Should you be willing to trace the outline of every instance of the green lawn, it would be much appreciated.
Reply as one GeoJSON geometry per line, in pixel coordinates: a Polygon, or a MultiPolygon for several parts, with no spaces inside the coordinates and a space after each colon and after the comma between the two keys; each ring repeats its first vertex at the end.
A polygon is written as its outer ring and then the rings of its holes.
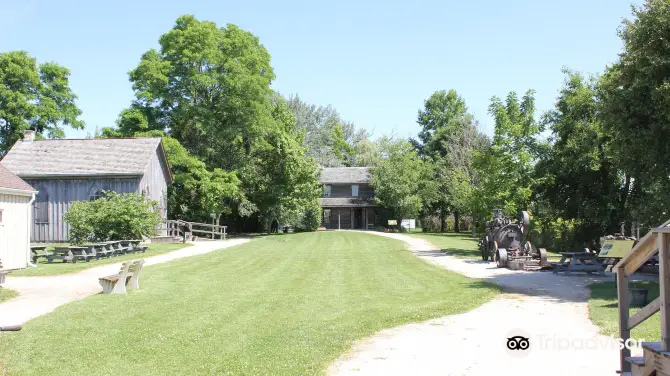
{"type": "Polygon", "coordinates": [[[5,288],[0,287],[0,303],[6,301],[15,297],[18,296],[18,292],[5,288]]]}
{"type": "Polygon", "coordinates": [[[59,260],[54,260],[52,264],[48,264],[46,259],[42,258],[38,260],[38,266],[34,268],[28,268],[11,272],[11,276],[42,276],[68,274],[94,267],[112,263],[116,263],[121,261],[153,256],[180,249],[191,244],[175,243],[159,243],[155,244],[149,244],[149,247],[145,253],[133,253],[124,255],[85,262],[80,260],[75,263],[64,263],[59,260]]]}
{"type": "MultiPolygon", "coordinates": [[[[600,328],[603,334],[610,335],[618,337],[618,303],[616,286],[614,282],[603,282],[590,285],[591,292],[591,296],[589,300],[589,309],[591,321],[600,328]]],[[[660,341],[660,313],[656,314],[631,331],[631,338],[639,339],[643,339],[647,341],[660,341]]],[[[648,302],[650,302],[659,296],[659,288],[657,282],[633,282],[633,286],[645,287],[649,289],[648,302]]],[[[639,311],[640,307],[630,308],[630,317],[639,311]]]]}
{"type": "Polygon", "coordinates": [[[471,238],[471,233],[418,233],[412,232],[410,236],[423,239],[438,247],[443,251],[458,258],[481,259],[481,253],[478,249],[478,245],[479,237],[475,238],[471,238]]]}
{"type": "Polygon", "coordinates": [[[324,231],[264,237],[239,246],[208,254],[148,267],[143,270],[141,290],[125,295],[98,295],[68,304],[26,324],[23,331],[8,335],[7,360],[11,372],[23,375],[106,375],[129,374],[156,375],[295,375],[322,374],[330,364],[349,349],[353,341],[370,335],[382,329],[470,310],[494,297],[500,291],[491,284],[467,278],[430,265],[411,254],[400,241],[365,233],[324,231]]]}
{"type": "MultiPolygon", "coordinates": [[[[478,248],[478,243],[481,237],[472,238],[471,232],[455,233],[430,233],[410,232],[410,236],[423,239],[438,247],[443,251],[458,258],[473,259],[481,259],[481,253],[478,248]]],[[[560,259],[561,255],[547,250],[548,260],[557,261],[560,259]]]]}

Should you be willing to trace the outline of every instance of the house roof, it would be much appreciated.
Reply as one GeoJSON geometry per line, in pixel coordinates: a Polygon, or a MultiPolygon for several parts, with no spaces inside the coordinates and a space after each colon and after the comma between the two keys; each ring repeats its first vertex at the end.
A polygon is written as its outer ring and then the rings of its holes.
{"type": "Polygon", "coordinates": [[[20,178],[6,168],[0,163],[0,188],[5,188],[14,190],[27,191],[34,191],[36,190],[20,178]]]}
{"type": "Polygon", "coordinates": [[[350,198],[320,198],[320,203],[321,207],[372,207],[377,206],[372,199],[350,198]]]}
{"type": "Polygon", "coordinates": [[[323,168],[320,178],[320,183],[370,183],[371,177],[368,167],[335,167],[333,168],[323,168]]]}
{"type": "MultiPolygon", "coordinates": [[[[143,176],[153,155],[157,150],[165,165],[169,166],[162,145],[162,138],[126,138],[114,139],[97,138],[95,139],[57,139],[37,140],[29,142],[17,141],[0,163],[15,174],[24,178],[54,177],[117,176],[143,176]]],[[[172,176],[169,167],[163,172],[169,185],[172,181],[172,176]]]]}

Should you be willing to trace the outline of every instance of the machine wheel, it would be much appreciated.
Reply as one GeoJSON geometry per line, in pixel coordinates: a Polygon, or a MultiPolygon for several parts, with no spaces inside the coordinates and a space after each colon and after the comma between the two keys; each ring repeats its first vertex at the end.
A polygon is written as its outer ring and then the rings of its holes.
{"type": "Polygon", "coordinates": [[[524,243],[524,253],[527,255],[532,255],[532,245],[529,240],[524,243]]]}
{"type": "Polygon", "coordinates": [[[540,260],[540,264],[541,266],[546,265],[548,265],[547,257],[547,253],[546,249],[542,248],[539,248],[538,251],[539,256],[540,260]]]}
{"type": "Polygon", "coordinates": [[[505,248],[498,248],[496,252],[496,263],[498,268],[503,268],[507,266],[507,252],[505,248]]]}

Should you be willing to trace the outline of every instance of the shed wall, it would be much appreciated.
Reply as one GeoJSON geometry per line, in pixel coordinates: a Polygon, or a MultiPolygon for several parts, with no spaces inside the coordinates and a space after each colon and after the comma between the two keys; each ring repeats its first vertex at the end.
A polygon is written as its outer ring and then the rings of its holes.
{"type": "Polygon", "coordinates": [[[30,220],[30,212],[31,208],[30,203],[31,197],[25,196],[6,194],[0,193],[0,209],[2,212],[2,221],[0,224],[0,257],[4,269],[15,269],[27,267],[27,263],[29,255],[28,225],[30,220]]]}

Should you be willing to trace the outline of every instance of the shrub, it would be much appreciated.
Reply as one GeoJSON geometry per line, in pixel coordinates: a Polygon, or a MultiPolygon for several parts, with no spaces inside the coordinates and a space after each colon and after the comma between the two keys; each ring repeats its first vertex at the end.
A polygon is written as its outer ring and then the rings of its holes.
{"type": "Polygon", "coordinates": [[[121,194],[105,191],[103,197],[93,201],[80,201],[74,202],[68,211],[64,214],[63,219],[71,225],[70,234],[72,244],[80,244],[86,242],[93,242],[113,240],[136,239],[153,236],[161,220],[158,210],[158,203],[136,193],[129,193],[121,194]]]}
{"type": "Polygon", "coordinates": [[[297,231],[304,231],[309,232],[316,231],[321,224],[321,220],[322,210],[317,200],[315,200],[302,209],[305,211],[303,211],[297,220],[295,226],[297,231]]]}

